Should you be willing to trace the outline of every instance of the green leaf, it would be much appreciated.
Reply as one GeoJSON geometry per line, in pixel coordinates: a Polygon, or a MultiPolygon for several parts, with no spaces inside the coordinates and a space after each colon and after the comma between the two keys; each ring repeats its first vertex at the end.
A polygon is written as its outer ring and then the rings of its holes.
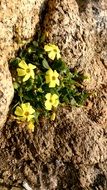
{"type": "Polygon", "coordinates": [[[42,34],[40,38],[40,43],[43,43],[45,40],[45,36],[46,38],[45,34],[42,34]]]}
{"type": "Polygon", "coordinates": [[[14,67],[18,67],[18,65],[21,60],[18,56],[17,58],[12,59],[10,62],[10,66],[14,67]]]}
{"type": "Polygon", "coordinates": [[[46,59],[43,59],[42,63],[44,68],[46,69],[50,69],[50,67],[46,59]]]}
{"type": "Polygon", "coordinates": [[[38,42],[37,41],[33,41],[33,45],[36,47],[38,47],[38,42]]]}
{"type": "Polygon", "coordinates": [[[38,124],[38,118],[40,114],[41,113],[37,111],[36,110],[34,114],[35,118],[35,120],[38,124]]]}
{"type": "Polygon", "coordinates": [[[83,91],[80,95],[78,94],[75,98],[75,99],[78,104],[79,105],[83,105],[85,102],[89,95],[87,92],[83,91]]]}
{"type": "Polygon", "coordinates": [[[67,67],[65,63],[60,59],[59,60],[55,60],[55,61],[52,65],[52,69],[55,70],[57,70],[59,72],[68,70],[67,69],[67,67]]]}
{"type": "Polygon", "coordinates": [[[20,96],[20,100],[22,103],[23,93],[22,88],[20,87],[18,92],[19,98],[20,96]]]}
{"type": "Polygon", "coordinates": [[[18,90],[19,86],[20,86],[19,83],[15,82],[13,82],[13,86],[15,90],[18,90]]]}
{"type": "Polygon", "coordinates": [[[63,96],[64,96],[68,94],[68,90],[67,87],[65,87],[63,88],[58,92],[63,96]]]}
{"type": "Polygon", "coordinates": [[[72,98],[70,102],[70,103],[72,106],[76,106],[77,105],[76,101],[72,96],[72,98]]]}
{"type": "Polygon", "coordinates": [[[39,56],[39,58],[43,58],[43,54],[41,53],[37,56],[39,56]]]}
{"type": "Polygon", "coordinates": [[[41,74],[39,74],[35,77],[35,81],[37,88],[40,88],[41,87],[43,83],[43,79],[41,74]]]}
{"type": "Polygon", "coordinates": [[[25,84],[25,86],[23,86],[23,87],[25,91],[29,91],[33,88],[34,80],[33,79],[29,79],[25,84]]]}
{"type": "Polygon", "coordinates": [[[25,91],[23,95],[23,100],[32,102],[33,103],[35,98],[34,95],[33,91],[27,91],[29,92],[25,91]]]}

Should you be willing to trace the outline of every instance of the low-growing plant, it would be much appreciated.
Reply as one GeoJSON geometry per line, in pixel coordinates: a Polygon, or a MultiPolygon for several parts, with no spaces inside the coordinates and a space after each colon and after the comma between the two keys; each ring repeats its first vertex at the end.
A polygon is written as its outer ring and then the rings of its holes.
{"type": "Polygon", "coordinates": [[[73,105],[78,106],[82,105],[87,98],[88,94],[83,88],[82,84],[85,78],[84,74],[80,73],[75,69],[71,70],[63,60],[61,57],[60,49],[56,45],[52,44],[48,44],[40,38],[36,41],[33,41],[20,49],[16,58],[10,61],[10,67],[13,74],[13,82],[15,91],[15,95],[13,103],[13,107],[12,111],[14,114],[16,119],[20,122],[28,122],[28,128],[34,131],[34,123],[37,122],[39,118],[43,116],[50,118],[51,121],[55,119],[58,106],[73,105]]]}

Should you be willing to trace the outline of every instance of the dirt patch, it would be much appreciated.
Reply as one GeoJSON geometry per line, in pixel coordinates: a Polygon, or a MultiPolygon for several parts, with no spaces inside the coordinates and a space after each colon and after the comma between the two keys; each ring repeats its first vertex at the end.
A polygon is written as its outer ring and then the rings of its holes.
{"type": "MultiPolygon", "coordinates": [[[[54,123],[48,124],[50,123],[41,124],[37,126],[34,134],[30,133],[26,130],[25,126],[20,126],[10,119],[7,123],[3,130],[1,140],[1,165],[0,167],[1,171],[0,175],[4,185],[10,190],[13,186],[17,186],[22,188],[24,179],[35,189],[68,189],[72,187],[74,189],[82,189],[80,185],[79,178],[79,170],[75,168],[75,167],[71,159],[68,159],[72,156],[68,153],[71,152],[71,148],[67,147],[67,143],[65,144],[62,139],[63,135],[59,138],[62,140],[62,144],[59,144],[58,139],[58,129],[61,130],[59,125],[57,129],[54,123]],[[4,158],[7,158],[5,162],[4,163],[4,158]],[[55,138],[56,133],[57,137],[55,138]]],[[[63,125],[62,125],[60,126],[65,127],[63,125]]]]}

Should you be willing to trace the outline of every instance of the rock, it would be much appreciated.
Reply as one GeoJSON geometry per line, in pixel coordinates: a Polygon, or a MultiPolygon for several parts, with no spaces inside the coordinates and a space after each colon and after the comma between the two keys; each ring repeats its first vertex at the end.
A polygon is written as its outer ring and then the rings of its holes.
{"type": "MultiPolygon", "coordinates": [[[[104,183],[106,183],[107,177],[107,169],[106,165],[107,153],[107,131],[106,127],[107,123],[100,124],[98,121],[92,121],[92,120],[89,116],[87,110],[80,108],[81,109],[76,108],[72,108],[72,112],[67,111],[66,113],[64,110],[64,114],[66,114],[65,120],[62,121],[62,125],[61,123],[56,130],[55,137],[56,135],[55,142],[55,146],[60,156],[59,157],[60,160],[64,159],[66,161],[70,161],[68,160],[72,159],[75,166],[79,171],[79,175],[80,175],[79,179],[81,184],[83,188],[87,188],[91,189],[90,186],[94,186],[94,183],[98,176],[99,175],[104,175],[104,183]],[[71,157],[67,157],[68,153],[68,149],[69,150],[71,149],[72,153],[71,157]],[[56,145],[59,144],[59,147],[56,145]]],[[[102,186],[105,185],[102,182],[102,186]]],[[[99,187],[99,183],[97,186],[99,187]]],[[[63,118],[63,116],[60,117],[63,118]]]]}
{"type": "MultiPolygon", "coordinates": [[[[72,111],[68,111],[63,118],[65,117],[65,119],[56,130],[55,137],[55,147],[59,154],[59,158],[68,161],[72,159],[75,166],[79,171],[80,177],[79,179],[82,187],[85,189],[98,188],[107,189],[107,169],[106,165],[107,155],[107,65],[107,43],[106,45],[107,37],[107,9],[106,0],[97,1],[61,0],[63,1],[56,0],[54,4],[52,0],[48,1],[48,10],[45,16],[43,29],[49,33],[47,41],[57,44],[60,48],[64,59],[70,68],[75,67],[79,70],[81,70],[89,74],[91,78],[89,82],[85,84],[86,89],[90,90],[90,91],[96,93],[90,99],[86,107],[80,108],[72,108],[72,111]],[[100,175],[103,182],[99,181],[100,175]],[[67,123],[67,117],[69,121],[67,123]]],[[[59,118],[60,122],[62,120],[59,118]]]]}
{"type": "MultiPolygon", "coordinates": [[[[2,63],[1,61],[0,70],[0,126],[1,128],[6,120],[7,113],[9,108],[9,106],[13,97],[13,92],[14,94],[13,88],[12,81],[9,71],[7,63],[2,63]]],[[[1,59],[2,61],[2,56],[1,59]]]]}
{"type": "Polygon", "coordinates": [[[11,190],[22,190],[22,188],[14,187],[12,187],[11,190]]]}
{"type": "Polygon", "coordinates": [[[14,93],[13,89],[12,80],[9,70],[8,65],[8,61],[14,56],[15,52],[19,47],[22,40],[28,39],[32,37],[34,35],[36,26],[39,20],[39,14],[41,7],[43,4],[44,0],[17,0],[15,1],[7,0],[5,1],[1,1],[0,6],[0,126],[1,128],[6,120],[6,119],[9,107],[10,104],[13,97],[13,93],[14,93]]]}
{"type": "Polygon", "coordinates": [[[57,43],[60,48],[62,53],[62,55],[67,64],[71,67],[76,67],[80,70],[84,70],[84,72],[90,74],[91,78],[91,82],[87,85],[87,89],[94,90],[92,89],[98,88],[103,83],[107,81],[107,74],[105,64],[106,60],[106,51],[107,45],[103,46],[107,39],[107,29],[106,31],[107,25],[106,15],[107,11],[103,9],[103,2],[105,1],[95,3],[95,1],[84,3],[81,5],[80,1],[73,0],[67,1],[69,0],[64,0],[60,1],[56,0],[54,4],[52,0],[51,0],[49,1],[48,2],[48,10],[45,17],[44,22],[44,30],[48,32],[49,33],[48,38],[49,42],[55,43],[56,45],[57,43]],[[80,13],[80,10],[82,6],[84,7],[84,11],[80,13]],[[98,9],[97,14],[93,9],[98,9]],[[104,58],[100,58],[104,56],[104,58]]]}
{"type": "Polygon", "coordinates": [[[9,190],[5,187],[1,186],[0,189],[1,190],[9,190]]]}
{"type": "MultiPolygon", "coordinates": [[[[70,67],[77,67],[78,70],[82,70],[90,75],[91,81],[84,83],[84,87],[92,92],[92,94],[84,107],[59,110],[55,123],[46,123],[35,126],[35,132],[32,134],[27,131],[10,118],[7,122],[2,133],[0,133],[0,164],[0,175],[3,180],[2,184],[6,184],[9,188],[13,183],[13,187],[23,186],[24,185],[28,187],[32,186],[32,189],[47,189],[51,190],[55,189],[90,190],[95,190],[99,189],[103,190],[107,190],[107,42],[107,5],[106,0],[97,1],[93,0],[89,1],[77,0],[49,0],[41,20],[41,29],[48,32],[49,35],[47,39],[48,42],[56,43],[60,48],[64,59],[70,67]]],[[[4,16],[2,17],[3,23],[1,23],[2,34],[3,38],[0,38],[3,53],[1,52],[3,62],[8,70],[7,64],[7,60],[12,57],[19,46],[18,42],[23,39],[28,39],[33,35],[35,26],[38,21],[33,16],[33,12],[36,6],[39,8],[42,1],[11,1],[12,5],[7,2],[5,6],[2,4],[2,8],[9,11],[0,11],[4,16]],[[32,28],[28,23],[30,18],[34,19],[34,24],[32,28]],[[38,7],[35,2],[39,3],[38,7]],[[10,13],[11,17],[8,16],[10,13]]],[[[1,80],[5,76],[7,72],[2,75],[1,80]]],[[[12,85],[10,76],[10,84],[12,85]]]]}

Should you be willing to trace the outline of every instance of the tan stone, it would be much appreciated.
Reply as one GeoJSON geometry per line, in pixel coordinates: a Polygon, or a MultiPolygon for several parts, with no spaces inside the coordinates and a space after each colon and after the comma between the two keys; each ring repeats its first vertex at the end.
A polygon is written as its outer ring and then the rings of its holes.
{"type": "Polygon", "coordinates": [[[13,92],[14,94],[12,83],[12,79],[9,71],[8,64],[9,59],[10,59],[14,56],[15,52],[19,48],[21,40],[28,39],[29,39],[34,35],[36,26],[39,20],[39,15],[40,9],[44,0],[8,0],[4,1],[2,0],[0,3],[0,127],[2,127],[6,119],[9,107],[10,104],[13,97],[13,92]]]}

